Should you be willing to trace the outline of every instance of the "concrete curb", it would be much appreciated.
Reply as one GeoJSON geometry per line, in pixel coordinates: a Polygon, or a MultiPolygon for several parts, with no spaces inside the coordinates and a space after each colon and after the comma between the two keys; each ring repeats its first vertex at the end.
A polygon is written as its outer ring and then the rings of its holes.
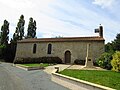
{"type": "Polygon", "coordinates": [[[37,70],[46,69],[43,67],[30,67],[18,64],[13,64],[13,66],[14,66],[21,69],[29,71],[32,70],[37,70]]]}
{"type": "Polygon", "coordinates": [[[59,84],[72,90],[116,90],[105,86],[104,86],[96,84],[82,80],[81,80],[67,76],[56,73],[57,70],[54,70],[52,74],[52,81],[53,81],[59,84]]]}

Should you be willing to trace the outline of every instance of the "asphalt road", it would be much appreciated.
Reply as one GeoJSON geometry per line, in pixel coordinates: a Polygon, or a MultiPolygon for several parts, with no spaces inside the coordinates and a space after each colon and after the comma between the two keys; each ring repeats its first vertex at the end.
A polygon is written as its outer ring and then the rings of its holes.
{"type": "Polygon", "coordinates": [[[27,71],[14,67],[13,67],[11,63],[1,63],[0,66],[0,90],[70,90],[66,88],[55,83],[51,81],[51,76],[43,71],[41,70],[27,71]]]}

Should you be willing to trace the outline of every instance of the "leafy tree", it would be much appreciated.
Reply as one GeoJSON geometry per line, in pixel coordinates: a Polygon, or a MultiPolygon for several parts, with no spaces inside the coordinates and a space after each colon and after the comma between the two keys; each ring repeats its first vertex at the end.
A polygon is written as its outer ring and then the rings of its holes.
{"type": "Polygon", "coordinates": [[[112,68],[113,66],[112,70],[117,71],[117,72],[120,71],[120,51],[115,51],[117,52],[113,54],[113,58],[111,62],[112,68]]]}
{"type": "Polygon", "coordinates": [[[16,44],[18,39],[19,41],[20,38],[18,28],[16,26],[16,30],[14,34],[13,35],[13,39],[11,41],[15,42],[16,44]]]}
{"type": "Polygon", "coordinates": [[[105,52],[112,53],[116,52],[115,51],[113,43],[108,43],[106,44],[105,45],[105,52]]]}
{"type": "Polygon", "coordinates": [[[107,52],[111,52],[120,51],[120,32],[118,35],[117,33],[116,39],[113,39],[115,40],[110,43],[107,43],[105,46],[105,51],[107,52]]]}
{"type": "Polygon", "coordinates": [[[120,51],[120,34],[117,34],[116,39],[113,39],[115,40],[110,43],[107,43],[105,46],[105,53],[102,54],[97,60],[97,64],[101,67],[108,69],[111,69],[113,65],[111,65],[112,56],[115,52],[116,51],[120,51]]]}
{"type": "Polygon", "coordinates": [[[110,70],[112,68],[111,64],[112,56],[113,53],[108,53],[107,52],[103,53],[99,58],[97,58],[96,62],[98,65],[99,66],[106,69],[110,70]]]}
{"type": "Polygon", "coordinates": [[[63,38],[63,36],[62,36],[58,35],[60,36],[55,36],[55,38],[63,38]]]}
{"type": "Polygon", "coordinates": [[[120,33],[118,35],[117,33],[116,40],[115,38],[113,42],[112,42],[114,46],[115,51],[120,51],[120,33]]]}
{"type": "Polygon", "coordinates": [[[8,37],[9,31],[9,22],[6,20],[4,20],[4,23],[1,28],[1,45],[7,45],[8,44],[9,36],[8,37]]]}
{"type": "Polygon", "coordinates": [[[0,45],[0,58],[3,58],[4,52],[4,51],[6,48],[6,46],[4,45],[0,45]]]}
{"type": "Polygon", "coordinates": [[[35,38],[36,36],[36,22],[37,21],[33,20],[32,16],[29,20],[28,28],[27,33],[27,38],[35,38]]]}
{"type": "Polygon", "coordinates": [[[16,30],[13,36],[13,40],[16,39],[22,40],[24,36],[24,28],[25,22],[24,17],[25,16],[21,15],[18,23],[17,24],[16,30]],[[16,35],[17,35],[17,36],[16,37],[16,35]]]}
{"type": "Polygon", "coordinates": [[[9,46],[8,42],[9,38],[8,33],[9,35],[9,22],[6,20],[4,20],[4,22],[1,28],[1,42],[0,49],[0,53],[1,59],[2,57],[5,61],[9,55],[8,52],[9,46]]]}
{"type": "Polygon", "coordinates": [[[22,40],[24,36],[24,28],[25,22],[24,17],[25,16],[21,15],[18,23],[17,22],[17,26],[14,34],[13,35],[13,39],[11,39],[10,43],[11,41],[10,46],[9,48],[8,48],[10,52],[10,56],[8,57],[12,60],[10,61],[13,61],[15,56],[17,44],[17,40],[22,40]]]}

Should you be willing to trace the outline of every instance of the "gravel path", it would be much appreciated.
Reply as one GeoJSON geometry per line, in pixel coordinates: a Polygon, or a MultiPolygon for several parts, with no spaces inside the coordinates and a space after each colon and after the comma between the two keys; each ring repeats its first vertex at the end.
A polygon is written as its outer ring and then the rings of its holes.
{"type": "Polygon", "coordinates": [[[68,89],[55,83],[51,81],[51,75],[41,70],[27,71],[11,66],[13,65],[9,63],[1,63],[0,66],[0,90],[68,90],[68,89]]]}

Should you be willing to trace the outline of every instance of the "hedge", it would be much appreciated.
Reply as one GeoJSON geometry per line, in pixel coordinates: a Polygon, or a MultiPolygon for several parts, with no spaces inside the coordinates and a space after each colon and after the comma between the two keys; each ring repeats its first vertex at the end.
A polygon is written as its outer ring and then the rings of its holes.
{"type": "Polygon", "coordinates": [[[85,65],[85,60],[76,59],[74,62],[76,64],[81,65],[85,65]]]}
{"type": "Polygon", "coordinates": [[[27,57],[29,58],[16,58],[13,63],[16,64],[21,64],[25,63],[23,64],[28,63],[54,63],[61,64],[62,62],[62,60],[58,57],[45,57],[33,58],[27,57]]]}

